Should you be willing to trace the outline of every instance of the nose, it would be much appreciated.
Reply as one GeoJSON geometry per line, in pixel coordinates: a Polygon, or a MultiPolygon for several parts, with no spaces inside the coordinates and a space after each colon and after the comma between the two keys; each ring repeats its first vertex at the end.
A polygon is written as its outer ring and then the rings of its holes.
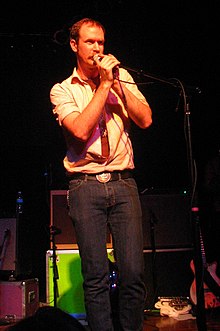
{"type": "Polygon", "coordinates": [[[99,44],[96,40],[96,42],[94,42],[93,48],[95,49],[93,50],[98,50],[99,52],[99,44]]]}

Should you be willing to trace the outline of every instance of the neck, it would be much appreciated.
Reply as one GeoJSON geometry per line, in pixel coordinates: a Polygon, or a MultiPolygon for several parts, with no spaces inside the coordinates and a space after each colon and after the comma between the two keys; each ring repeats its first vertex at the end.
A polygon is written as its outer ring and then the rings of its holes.
{"type": "Polygon", "coordinates": [[[91,79],[93,80],[97,79],[98,76],[99,78],[99,73],[97,67],[93,66],[95,67],[87,67],[83,66],[83,68],[78,61],[77,66],[77,71],[79,75],[83,80],[87,80],[91,79]]]}
{"type": "Polygon", "coordinates": [[[82,71],[78,66],[77,71],[78,73],[81,78],[82,79],[88,83],[92,88],[92,89],[96,89],[99,85],[100,81],[99,75],[97,70],[88,71],[84,70],[82,71]]]}

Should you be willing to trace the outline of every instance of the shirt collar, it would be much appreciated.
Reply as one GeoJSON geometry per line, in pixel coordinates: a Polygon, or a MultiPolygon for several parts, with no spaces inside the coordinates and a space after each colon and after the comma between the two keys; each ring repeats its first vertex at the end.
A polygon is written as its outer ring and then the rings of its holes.
{"type": "Polygon", "coordinates": [[[73,84],[78,81],[79,81],[84,84],[86,83],[79,75],[77,72],[77,68],[75,66],[71,77],[71,83],[73,84]]]}

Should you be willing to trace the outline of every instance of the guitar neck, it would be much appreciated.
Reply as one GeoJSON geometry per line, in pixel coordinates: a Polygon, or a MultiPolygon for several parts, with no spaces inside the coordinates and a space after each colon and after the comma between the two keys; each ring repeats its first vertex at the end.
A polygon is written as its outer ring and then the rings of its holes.
{"type": "Polygon", "coordinates": [[[205,252],[203,239],[202,237],[202,233],[200,228],[200,242],[201,250],[203,265],[206,269],[207,268],[207,264],[205,252]]]}

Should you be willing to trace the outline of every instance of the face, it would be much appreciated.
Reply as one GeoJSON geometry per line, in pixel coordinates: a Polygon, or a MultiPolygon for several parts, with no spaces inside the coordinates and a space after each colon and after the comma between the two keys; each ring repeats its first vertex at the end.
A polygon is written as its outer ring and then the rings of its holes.
{"type": "Polygon", "coordinates": [[[101,55],[104,51],[104,33],[102,29],[100,27],[88,24],[84,24],[81,28],[80,30],[78,43],[77,44],[75,40],[71,40],[70,43],[72,49],[77,55],[78,66],[79,65],[87,65],[91,67],[92,65],[94,68],[94,63],[93,56],[96,54],[101,53],[101,55]]]}

